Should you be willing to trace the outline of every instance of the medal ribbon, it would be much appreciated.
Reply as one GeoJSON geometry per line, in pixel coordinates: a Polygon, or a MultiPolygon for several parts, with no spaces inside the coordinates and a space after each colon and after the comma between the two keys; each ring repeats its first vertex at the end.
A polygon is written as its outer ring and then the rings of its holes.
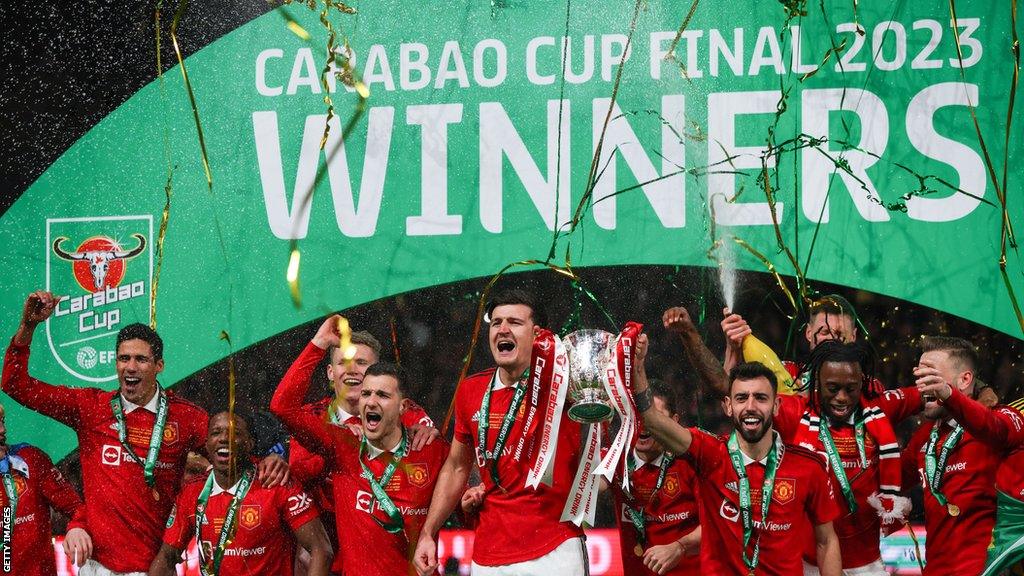
{"type": "Polygon", "coordinates": [[[946,461],[964,433],[963,427],[957,424],[942,445],[941,450],[936,457],[936,450],[941,422],[937,421],[932,428],[929,442],[926,447],[925,456],[925,471],[931,493],[941,506],[947,506],[947,499],[941,491],[941,487],[945,471],[946,461]]]}
{"type": "MultiPolygon", "coordinates": [[[[630,518],[634,526],[637,536],[637,541],[641,546],[646,547],[646,521],[644,515],[644,507],[634,507],[626,503],[624,507],[626,513],[630,518]]],[[[668,453],[664,453],[662,459],[657,480],[648,502],[651,502],[661,488],[667,475],[667,471],[674,461],[674,456],[668,453]]],[[[632,454],[628,458],[629,473],[632,474],[638,467],[632,454]]]]}
{"type": "Polygon", "coordinates": [[[200,560],[200,571],[203,576],[216,576],[219,572],[226,548],[229,544],[235,527],[235,518],[241,502],[249,490],[255,475],[253,469],[249,468],[245,471],[240,479],[224,520],[213,555],[212,559],[205,558],[201,536],[201,527],[207,521],[205,513],[206,507],[211,494],[213,484],[215,480],[214,473],[210,473],[204,487],[197,500],[195,525],[195,534],[200,560]]]}
{"type": "Polygon", "coordinates": [[[110,404],[116,423],[119,440],[126,453],[138,464],[143,468],[146,484],[152,487],[155,482],[154,470],[163,439],[163,434],[169,412],[167,396],[161,389],[158,393],[158,403],[155,422],[151,433],[150,444],[145,463],[137,456],[127,439],[127,427],[125,417],[121,403],[121,397],[118,393],[111,399],[110,404]]]}
{"type": "MultiPolygon", "coordinates": [[[[490,384],[483,398],[478,425],[478,443],[484,463],[491,462],[491,477],[497,487],[502,488],[499,477],[498,462],[507,442],[520,406],[525,398],[527,386],[514,384],[515,390],[511,405],[504,417],[495,442],[494,450],[487,450],[487,432],[490,422],[490,402],[494,384],[490,384]]],[[[529,368],[520,376],[520,380],[529,376],[529,368]]],[[[495,371],[495,379],[500,378],[495,371]]]]}
{"type": "MultiPolygon", "coordinates": [[[[762,531],[759,529],[752,556],[748,556],[747,550],[754,528],[754,523],[751,510],[751,499],[750,484],[739,448],[735,430],[728,440],[727,447],[732,465],[738,477],[739,503],[743,528],[743,560],[752,576],[758,564],[760,551],[759,543],[762,531]]],[[[767,464],[761,493],[762,527],[766,525],[773,491],[775,476],[782,458],[781,450],[777,452],[774,441],[767,455],[767,464]]]]}
{"type": "Polygon", "coordinates": [[[407,435],[403,427],[401,442],[396,451],[379,479],[375,478],[372,472],[366,464],[363,457],[368,445],[365,434],[362,438],[359,451],[359,460],[363,471],[361,476],[368,481],[375,500],[379,503],[380,508],[388,517],[387,521],[380,520],[377,516],[372,514],[373,501],[370,505],[371,515],[376,522],[389,533],[394,534],[401,532],[404,527],[404,522],[400,511],[386,492],[385,488],[397,470],[400,461],[406,454],[408,443],[407,435]]]}
{"type": "Polygon", "coordinates": [[[2,461],[4,471],[2,475],[3,486],[8,500],[7,504],[4,509],[3,535],[2,542],[4,550],[4,570],[7,574],[11,572],[12,566],[9,559],[13,558],[12,540],[17,510],[18,499],[19,499],[10,464],[9,457],[5,457],[2,461]]]}
{"type": "MultiPolygon", "coordinates": [[[[842,461],[830,432],[827,420],[823,417],[819,422],[819,438],[823,445],[827,458],[840,487],[851,513],[855,513],[858,507],[851,485],[843,467],[842,461]]],[[[855,437],[858,448],[858,452],[862,468],[867,468],[864,434],[865,425],[862,418],[855,422],[855,437]]]]}

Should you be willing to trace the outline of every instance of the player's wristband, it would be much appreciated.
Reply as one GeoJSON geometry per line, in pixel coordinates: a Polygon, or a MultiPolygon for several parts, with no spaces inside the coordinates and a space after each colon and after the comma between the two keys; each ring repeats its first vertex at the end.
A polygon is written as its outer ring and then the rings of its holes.
{"type": "Polygon", "coordinates": [[[641,413],[645,412],[651,408],[653,403],[653,396],[651,388],[647,388],[640,392],[634,392],[633,395],[634,401],[638,412],[641,413]]]}

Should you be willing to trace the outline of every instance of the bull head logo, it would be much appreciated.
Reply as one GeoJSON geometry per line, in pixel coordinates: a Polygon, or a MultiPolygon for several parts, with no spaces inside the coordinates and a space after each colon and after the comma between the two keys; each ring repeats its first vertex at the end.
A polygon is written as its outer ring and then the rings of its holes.
{"type": "Polygon", "coordinates": [[[61,248],[61,244],[70,239],[62,236],[55,239],[52,246],[54,253],[61,258],[68,261],[84,261],[88,263],[95,290],[103,289],[110,263],[117,260],[129,259],[143,252],[146,246],[146,240],[143,235],[136,233],[132,235],[138,242],[138,246],[130,250],[117,249],[80,251],[68,252],[61,248]]]}

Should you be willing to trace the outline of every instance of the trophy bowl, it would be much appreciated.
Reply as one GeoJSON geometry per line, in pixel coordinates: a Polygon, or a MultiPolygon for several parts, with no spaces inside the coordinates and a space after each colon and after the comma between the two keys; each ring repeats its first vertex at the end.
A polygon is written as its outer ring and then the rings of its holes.
{"type": "Polygon", "coordinates": [[[592,424],[609,420],[614,413],[605,388],[605,372],[610,361],[615,339],[614,335],[604,331],[595,329],[585,329],[572,332],[561,339],[567,350],[569,369],[568,395],[571,402],[568,412],[569,417],[576,422],[592,424]]]}

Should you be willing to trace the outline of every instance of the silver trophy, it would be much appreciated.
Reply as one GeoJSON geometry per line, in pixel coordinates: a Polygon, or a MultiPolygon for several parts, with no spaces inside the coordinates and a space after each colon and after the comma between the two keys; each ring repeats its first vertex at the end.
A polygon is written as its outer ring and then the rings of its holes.
{"type": "Polygon", "coordinates": [[[576,422],[592,424],[608,420],[614,415],[605,385],[605,373],[611,359],[615,336],[605,331],[594,329],[586,329],[572,332],[561,339],[568,353],[569,375],[568,393],[571,404],[568,410],[569,417],[576,422]]]}

